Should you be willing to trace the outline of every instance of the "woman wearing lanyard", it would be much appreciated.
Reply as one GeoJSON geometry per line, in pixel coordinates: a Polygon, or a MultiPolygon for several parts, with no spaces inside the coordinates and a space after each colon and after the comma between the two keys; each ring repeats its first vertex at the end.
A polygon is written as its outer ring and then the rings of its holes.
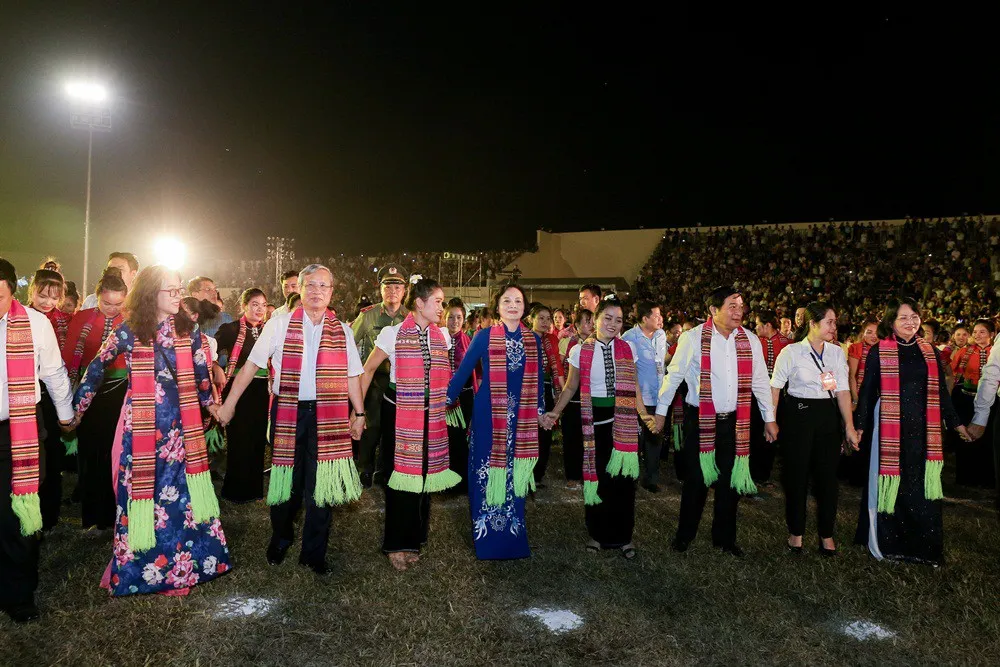
{"type": "Polygon", "coordinates": [[[848,365],[842,349],[833,341],[836,330],[836,313],[827,303],[813,302],[806,307],[806,318],[796,337],[798,342],[783,349],[776,360],[771,382],[773,402],[778,403],[781,388],[788,384],[788,389],[782,427],[783,472],[786,501],[786,522],[789,533],[787,548],[794,553],[802,553],[808,488],[811,476],[813,492],[817,502],[819,551],[824,556],[835,556],[834,530],[838,492],[837,469],[843,435],[841,419],[845,425],[847,441],[852,448],[857,448],[858,437],[853,425],[848,382],[848,365]]]}

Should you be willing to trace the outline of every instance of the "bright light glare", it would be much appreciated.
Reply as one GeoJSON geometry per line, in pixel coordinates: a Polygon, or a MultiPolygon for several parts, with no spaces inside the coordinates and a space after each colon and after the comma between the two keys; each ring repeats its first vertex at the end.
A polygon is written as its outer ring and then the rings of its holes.
{"type": "Polygon", "coordinates": [[[164,265],[171,269],[178,270],[184,267],[186,256],[186,249],[184,244],[175,238],[165,238],[156,239],[154,246],[154,255],[156,263],[164,265]]]}
{"type": "Polygon", "coordinates": [[[67,84],[66,89],[67,94],[72,98],[91,103],[100,103],[105,101],[108,96],[108,90],[102,85],[91,82],[74,81],[67,84]]]}

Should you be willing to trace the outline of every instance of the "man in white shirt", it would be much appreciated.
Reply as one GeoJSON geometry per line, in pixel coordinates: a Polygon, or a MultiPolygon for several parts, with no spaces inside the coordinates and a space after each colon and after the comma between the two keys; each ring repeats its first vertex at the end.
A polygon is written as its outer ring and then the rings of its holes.
{"type": "MultiPolygon", "coordinates": [[[[971,422],[968,426],[968,432],[973,441],[983,436],[988,423],[991,410],[1000,390],[1000,334],[995,339],[986,364],[980,371],[980,378],[974,402],[974,413],[971,422]]],[[[996,479],[1000,480],[1000,429],[994,428],[993,439],[994,464],[996,475],[996,479]]],[[[997,503],[1000,508],[1000,483],[998,485],[997,503]]]]}
{"type": "MultiPolygon", "coordinates": [[[[321,575],[329,574],[330,568],[326,561],[326,553],[332,515],[332,507],[316,505],[314,498],[318,460],[317,395],[316,381],[318,352],[332,295],[332,273],[323,265],[309,265],[299,274],[299,284],[303,287],[302,350],[299,383],[295,451],[291,496],[288,500],[271,506],[272,537],[267,552],[268,562],[273,565],[281,564],[293,540],[295,517],[304,500],[306,509],[302,538],[302,549],[299,562],[321,575]]],[[[223,425],[231,420],[239,398],[259,369],[267,368],[269,360],[273,369],[272,443],[281,386],[281,372],[285,340],[292,314],[272,316],[263,329],[246,363],[236,377],[224,405],[216,415],[223,425]]],[[[351,424],[352,437],[359,437],[364,426],[364,405],[360,379],[363,367],[350,327],[334,319],[334,326],[342,327],[346,339],[348,390],[349,401],[355,412],[355,418],[351,424]]]]}
{"type": "Polygon", "coordinates": [[[271,316],[288,314],[289,312],[287,301],[289,295],[295,293],[299,293],[298,271],[291,270],[284,273],[281,282],[281,286],[284,303],[275,310],[271,316]]]}
{"type": "MultiPolygon", "coordinates": [[[[663,329],[663,321],[659,306],[650,301],[641,301],[636,304],[637,314],[640,322],[622,335],[622,339],[632,344],[638,355],[636,366],[637,380],[640,386],[647,413],[651,414],[655,410],[657,395],[664,373],[664,363],[667,347],[667,336],[663,329]]],[[[652,493],[659,493],[659,466],[663,437],[661,433],[652,433],[642,423],[640,431],[640,452],[644,460],[643,487],[652,493]]]]}
{"type": "MultiPolygon", "coordinates": [[[[121,272],[122,278],[125,283],[127,288],[131,289],[132,283],[139,270],[139,264],[137,258],[133,253],[120,251],[110,253],[106,267],[109,268],[118,268],[121,272]]],[[[80,309],[96,308],[98,304],[98,299],[97,294],[91,294],[86,297],[80,309]]],[[[83,285],[80,289],[87,290],[91,286],[83,285]]]]}
{"type": "MultiPolygon", "coordinates": [[[[0,258],[0,350],[3,360],[0,364],[0,608],[19,624],[39,618],[34,599],[38,578],[39,534],[23,536],[21,523],[12,506],[13,467],[10,416],[10,391],[7,365],[9,313],[17,286],[16,272],[10,262],[0,258]]],[[[44,315],[27,307],[34,354],[36,421],[38,433],[37,443],[38,476],[40,484],[45,472],[44,449],[40,444],[46,436],[40,409],[41,391],[37,381],[44,382],[55,407],[61,425],[67,430],[72,430],[74,418],[71,387],[52,325],[44,315]]]]}
{"type": "Polygon", "coordinates": [[[667,412],[681,383],[686,381],[688,389],[685,399],[685,434],[683,451],[685,472],[678,529],[672,547],[677,551],[685,551],[696,534],[708,492],[700,462],[699,406],[701,382],[701,340],[704,327],[712,327],[710,354],[711,368],[711,398],[716,415],[715,428],[715,461],[718,468],[712,535],[713,545],[737,557],[742,556],[742,551],[736,543],[736,522],[739,494],[730,484],[736,456],[736,415],[739,377],[737,367],[736,337],[741,328],[749,340],[752,356],[751,386],[762,416],[767,440],[772,443],[779,435],[771,399],[769,379],[760,342],[755,334],[741,326],[745,311],[742,296],[730,287],[719,287],[706,299],[711,319],[683,334],[661,385],[656,408],[656,430],[662,430],[667,412]]]}

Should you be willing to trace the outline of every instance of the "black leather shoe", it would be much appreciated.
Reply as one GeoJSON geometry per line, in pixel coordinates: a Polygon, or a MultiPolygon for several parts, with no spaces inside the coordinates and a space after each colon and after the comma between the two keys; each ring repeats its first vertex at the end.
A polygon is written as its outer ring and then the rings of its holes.
{"type": "Polygon", "coordinates": [[[744,554],[741,548],[738,545],[734,544],[733,545],[725,546],[721,547],[722,552],[730,554],[737,558],[742,558],[744,554]]]}
{"type": "Polygon", "coordinates": [[[786,544],[786,550],[790,553],[797,555],[803,554],[803,548],[801,545],[797,546],[789,545],[791,544],[786,544]]]}
{"type": "Polygon", "coordinates": [[[273,566],[280,565],[284,560],[292,542],[286,542],[282,541],[277,543],[271,543],[268,548],[266,555],[268,564],[273,566]]]}
{"type": "Polygon", "coordinates": [[[24,604],[5,608],[5,611],[14,623],[22,624],[37,620],[41,617],[34,602],[24,604]]]}
{"type": "Polygon", "coordinates": [[[830,558],[831,557],[835,557],[837,554],[837,549],[827,549],[820,543],[818,547],[818,552],[821,556],[830,558]]]}
{"type": "Polygon", "coordinates": [[[332,569],[325,560],[315,563],[311,563],[300,561],[299,564],[309,568],[310,569],[319,576],[328,576],[332,571],[332,569]]]}
{"type": "Polygon", "coordinates": [[[373,477],[371,473],[367,472],[362,472],[360,475],[360,480],[363,488],[368,489],[372,488],[373,481],[373,477]]]}
{"type": "Polygon", "coordinates": [[[642,485],[644,489],[651,493],[659,493],[660,489],[659,485],[651,483],[642,485]]]}
{"type": "Polygon", "coordinates": [[[676,552],[682,553],[688,550],[689,542],[682,540],[676,537],[671,544],[671,548],[676,552]]]}

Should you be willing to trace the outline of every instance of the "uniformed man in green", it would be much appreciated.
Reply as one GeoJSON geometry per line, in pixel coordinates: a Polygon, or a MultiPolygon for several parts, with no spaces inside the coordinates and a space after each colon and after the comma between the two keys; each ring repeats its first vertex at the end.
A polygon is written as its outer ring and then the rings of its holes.
{"type": "MultiPolygon", "coordinates": [[[[362,359],[366,360],[372,351],[379,332],[385,327],[402,323],[408,312],[402,305],[406,290],[406,279],[402,268],[395,264],[387,264],[378,273],[382,302],[362,309],[352,326],[356,343],[362,359]]],[[[389,364],[388,360],[378,368],[365,398],[366,428],[361,440],[356,446],[356,457],[362,483],[367,488],[371,486],[374,478],[382,469],[376,457],[376,450],[380,441],[380,411],[383,395],[389,384],[389,364]]]]}

